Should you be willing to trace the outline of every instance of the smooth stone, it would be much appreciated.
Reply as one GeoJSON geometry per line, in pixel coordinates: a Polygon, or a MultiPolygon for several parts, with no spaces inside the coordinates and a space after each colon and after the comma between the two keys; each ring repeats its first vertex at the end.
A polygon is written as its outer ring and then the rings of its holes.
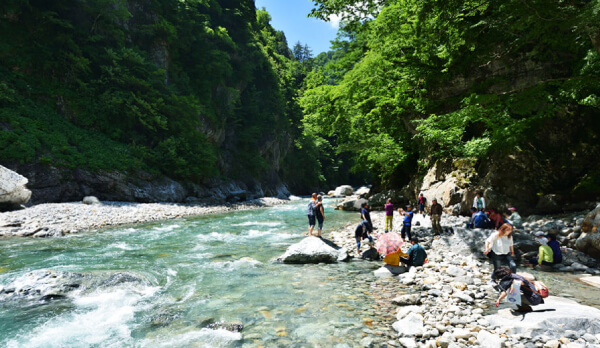
{"type": "Polygon", "coordinates": [[[589,285],[600,288],[600,276],[587,276],[585,277],[580,277],[579,279],[583,282],[589,285]]]}
{"type": "Polygon", "coordinates": [[[477,341],[480,345],[481,347],[492,348],[501,348],[502,346],[502,342],[501,338],[497,335],[496,335],[484,330],[481,330],[477,335],[477,341]]]}
{"type": "Polygon", "coordinates": [[[391,302],[396,305],[401,306],[413,305],[417,305],[421,304],[421,299],[420,295],[416,294],[410,294],[406,295],[401,295],[394,298],[391,302]]]}
{"type": "Polygon", "coordinates": [[[392,325],[393,329],[401,336],[411,336],[422,335],[424,326],[423,322],[424,320],[422,315],[417,313],[409,313],[405,318],[396,322],[392,325]]]}
{"type": "Polygon", "coordinates": [[[539,335],[550,335],[549,339],[554,338],[560,338],[560,335],[567,330],[583,330],[588,333],[595,335],[600,334],[600,310],[589,306],[582,305],[572,300],[559,297],[551,296],[543,300],[546,302],[534,307],[534,311],[526,314],[526,321],[521,315],[516,316],[511,313],[509,309],[505,309],[499,310],[497,314],[485,316],[484,319],[489,321],[491,327],[500,327],[507,330],[511,333],[515,333],[534,336],[539,335]]]}
{"type": "Polygon", "coordinates": [[[376,270],[373,272],[376,277],[392,277],[406,272],[407,271],[406,267],[402,266],[385,265],[380,268],[376,270]]]}
{"type": "Polygon", "coordinates": [[[456,329],[452,332],[452,336],[457,339],[466,339],[474,335],[474,333],[467,329],[456,329]]]}
{"type": "Polygon", "coordinates": [[[402,337],[404,338],[400,338],[399,341],[400,345],[405,348],[417,348],[417,344],[415,340],[415,339],[408,337],[402,337]]]}
{"type": "Polygon", "coordinates": [[[396,315],[397,320],[400,320],[404,318],[410,313],[415,313],[419,314],[423,313],[423,309],[421,306],[409,305],[410,306],[406,306],[399,309],[396,315]]]}
{"type": "Polygon", "coordinates": [[[464,302],[471,303],[475,300],[470,296],[464,293],[460,292],[452,294],[452,297],[457,298],[464,302]]]}

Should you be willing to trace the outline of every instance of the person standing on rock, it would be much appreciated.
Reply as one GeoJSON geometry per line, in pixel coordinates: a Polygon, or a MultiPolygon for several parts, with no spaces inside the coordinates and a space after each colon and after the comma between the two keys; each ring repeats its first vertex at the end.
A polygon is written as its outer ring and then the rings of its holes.
{"type": "Polygon", "coordinates": [[[442,206],[438,203],[437,198],[432,199],[432,203],[430,211],[431,217],[430,217],[432,224],[434,234],[441,235],[443,232],[443,230],[440,223],[443,210],[442,206]]]}
{"type": "Polygon", "coordinates": [[[316,212],[317,208],[316,203],[317,194],[313,192],[312,197],[309,201],[308,205],[307,214],[309,223],[309,227],[308,236],[312,236],[313,232],[316,222],[316,212]]]}
{"type": "Polygon", "coordinates": [[[532,312],[531,306],[539,305],[544,302],[543,298],[537,291],[534,284],[530,282],[523,277],[514,273],[509,269],[505,267],[501,267],[493,272],[493,277],[498,283],[498,287],[501,293],[496,302],[496,307],[498,307],[502,299],[507,298],[507,293],[515,281],[520,283],[521,301],[521,305],[517,305],[517,309],[516,312],[523,313],[532,312]]]}
{"type": "Polygon", "coordinates": [[[319,238],[323,237],[321,236],[323,225],[323,224],[325,217],[324,211],[323,202],[322,203],[323,197],[320,195],[317,196],[316,205],[316,214],[315,214],[318,225],[317,237],[319,238]]]}
{"type": "Polygon", "coordinates": [[[360,250],[361,240],[366,239],[368,238],[371,245],[373,244],[373,239],[370,234],[373,230],[372,231],[372,226],[368,221],[364,220],[356,227],[355,232],[355,238],[357,245],[357,255],[361,256],[360,255],[360,250]]]}
{"type": "Polygon", "coordinates": [[[365,202],[361,204],[361,219],[364,220],[368,221],[371,226],[373,226],[370,215],[368,204],[365,202]]]}
{"type": "Polygon", "coordinates": [[[483,195],[481,192],[477,192],[476,196],[473,203],[473,208],[474,208],[478,211],[482,211],[486,209],[485,198],[484,200],[483,195]]]}
{"type": "Polygon", "coordinates": [[[384,207],[385,213],[385,233],[393,231],[393,220],[394,206],[389,197],[384,207]]]}
{"type": "Polygon", "coordinates": [[[491,234],[485,242],[485,249],[484,254],[490,256],[495,272],[503,262],[507,264],[512,272],[516,274],[516,264],[513,258],[515,254],[512,235],[513,226],[505,222],[499,229],[491,234]]]}
{"type": "Polygon", "coordinates": [[[401,236],[404,241],[412,239],[411,238],[411,229],[412,221],[414,213],[412,212],[412,208],[411,204],[406,206],[407,211],[405,211],[401,208],[398,209],[398,211],[403,217],[404,215],[403,226],[401,230],[401,236]]]}
{"type": "Polygon", "coordinates": [[[424,215],[425,215],[425,210],[426,200],[428,200],[424,197],[423,193],[420,193],[420,195],[418,198],[418,212],[424,215]]]}

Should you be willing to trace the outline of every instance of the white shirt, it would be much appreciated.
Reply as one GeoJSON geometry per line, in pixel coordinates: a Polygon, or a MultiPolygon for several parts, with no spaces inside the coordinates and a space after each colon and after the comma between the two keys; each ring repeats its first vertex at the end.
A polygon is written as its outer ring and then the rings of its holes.
{"type": "MultiPolygon", "coordinates": [[[[482,203],[483,209],[487,208],[486,207],[486,205],[484,197],[482,197],[480,198],[482,203]]],[[[473,207],[477,209],[478,207],[477,208],[477,203],[478,197],[475,197],[473,204],[473,207]]]]}
{"type": "Polygon", "coordinates": [[[495,232],[490,235],[486,241],[487,244],[492,246],[491,249],[495,254],[500,255],[508,254],[511,252],[509,247],[513,246],[513,240],[511,235],[510,237],[506,236],[498,237],[498,232],[495,232]]]}

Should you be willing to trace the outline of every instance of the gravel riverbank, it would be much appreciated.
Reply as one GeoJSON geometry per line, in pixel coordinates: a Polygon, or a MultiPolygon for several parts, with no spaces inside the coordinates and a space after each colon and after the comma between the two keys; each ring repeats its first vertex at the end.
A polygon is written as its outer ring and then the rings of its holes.
{"type": "MultiPolygon", "coordinates": [[[[399,275],[383,272],[374,272],[385,278],[375,278],[377,286],[372,292],[374,301],[381,311],[391,314],[391,319],[381,321],[361,342],[363,347],[466,347],[470,346],[485,347],[547,348],[554,347],[600,347],[600,309],[586,306],[562,297],[566,289],[550,288],[551,296],[546,299],[546,304],[535,307],[533,312],[526,315],[514,315],[510,310],[510,305],[504,302],[497,309],[493,306],[499,292],[489,283],[492,267],[480,254],[485,240],[491,231],[478,229],[472,230],[463,228],[466,218],[445,215],[441,225],[447,228],[447,233],[441,236],[432,236],[429,218],[416,214],[413,224],[413,235],[419,237],[429,256],[429,263],[399,275]],[[414,226],[418,220],[421,226],[414,226]]],[[[353,237],[356,224],[351,222],[344,230],[333,232],[329,236],[333,242],[355,253],[356,245],[353,237]]],[[[588,259],[581,253],[565,248],[565,262],[571,265],[588,259]]],[[[377,233],[383,233],[384,216],[382,212],[372,212],[371,216],[377,233]]],[[[578,271],[597,274],[598,270],[593,264],[578,271]]],[[[530,238],[531,231],[518,231],[519,240],[530,238]]],[[[364,242],[361,251],[367,251],[368,247],[364,242]]],[[[519,267],[519,272],[528,272],[525,268],[519,267]]],[[[405,244],[402,249],[407,250],[410,244],[405,244]]]]}
{"type": "Polygon", "coordinates": [[[36,205],[22,210],[0,213],[0,238],[17,237],[51,237],[114,226],[149,222],[195,216],[239,210],[244,210],[283,204],[289,201],[276,198],[267,197],[236,204],[219,205],[155,203],[107,202],[88,205],[80,202],[64,203],[52,203],[36,205]]]}

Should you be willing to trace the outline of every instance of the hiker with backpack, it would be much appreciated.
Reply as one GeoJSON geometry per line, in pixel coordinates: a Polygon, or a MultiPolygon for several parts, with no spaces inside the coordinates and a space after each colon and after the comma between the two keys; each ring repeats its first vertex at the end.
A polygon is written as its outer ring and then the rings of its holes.
{"type": "Polygon", "coordinates": [[[309,237],[313,235],[313,231],[316,224],[317,206],[317,194],[313,193],[311,198],[309,201],[307,209],[307,214],[309,222],[309,226],[308,235],[309,237]]]}
{"type": "Polygon", "coordinates": [[[505,267],[500,267],[493,273],[493,277],[498,283],[498,288],[501,292],[495,304],[497,308],[504,298],[507,298],[508,302],[516,304],[517,308],[515,312],[522,313],[532,312],[534,310],[530,307],[544,303],[543,297],[544,298],[548,296],[548,290],[542,282],[532,282],[526,279],[522,276],[514,273],[509,269],[505,267]]]}
{"type": "Polygon", "coordinates": [[[427,199],[424,197],[423,193],[420,193],[420,195],[418,198],[418,213],[425,215],[425,208],[427,199]]]}

